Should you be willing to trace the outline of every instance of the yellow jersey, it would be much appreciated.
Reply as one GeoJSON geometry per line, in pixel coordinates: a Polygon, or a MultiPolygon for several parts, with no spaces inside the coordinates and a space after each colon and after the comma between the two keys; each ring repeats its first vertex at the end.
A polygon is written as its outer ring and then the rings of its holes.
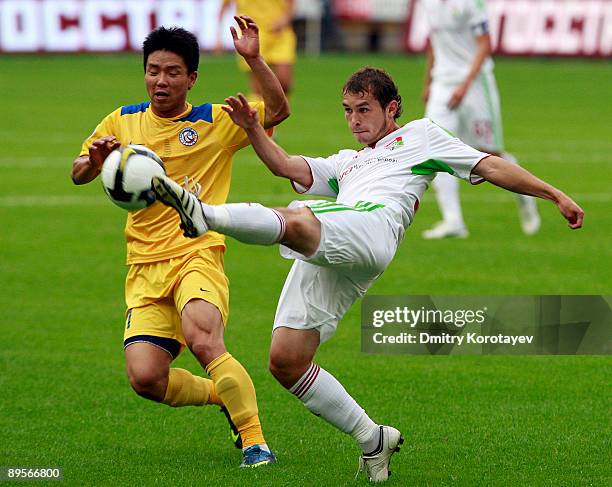
{"type": "MultiPolygon", "coordinates": [[[[235,0],[237,15],[245,15],[253,18],[258,25],[263,30],[270,30],[276,21],[286,13],[288,5],[286,0],[235,0]]],[[[226,3],[230,3],[234,0],[226,0],[226,3]]]]}
{"type": "MultiPolygon", "coordinates": [[[[221,109],[221,105],[208,103],[197,106],[188,105],[183,113],[173,118],[157,117],[150,108],[150,101],[139,104],[121,107],[106,116],[82,145],[81,155],[88,155],[88,147],[95,139],[108,135],[114,135],[122,145],[133,144],[143,145],[153,150],[162,158],[168,177],[182,184],[186,175],[202,185],[200,199],[208,204],[219,205],[226,202],[230,186],[233,153],[249,144],[249,140],[244,130],[232,122],[228,114],[221,109]]],[[[127,242],[127,264],[158,262],[183,255],[197,249],[224,245],[224,236],[212,231],[196,239],[185,238],[179,228],[180,220],[175,210],[158,203],[147,208],[128,213],[125,234],[127,242]]],[[[260,120],[264,121],[264,103],[257,102],[252,104],[258,111],[260,120]]]]}

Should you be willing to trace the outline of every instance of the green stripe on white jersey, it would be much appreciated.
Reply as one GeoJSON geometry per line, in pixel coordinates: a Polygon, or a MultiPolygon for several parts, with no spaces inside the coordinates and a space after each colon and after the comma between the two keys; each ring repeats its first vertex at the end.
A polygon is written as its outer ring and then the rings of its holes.
{"type": "Polygon", "coordinates": [[[313,213],[317,214],[342,211],[348,211],[369,212],[384,207],[385,205],[379,203],[360,201],[353,206],[335,202],[321,202],[308,205],[313,213]]]}

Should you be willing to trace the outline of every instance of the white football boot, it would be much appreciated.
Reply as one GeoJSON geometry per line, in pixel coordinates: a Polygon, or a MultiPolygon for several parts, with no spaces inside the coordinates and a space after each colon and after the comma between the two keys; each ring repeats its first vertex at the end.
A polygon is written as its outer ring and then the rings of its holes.
{"type": "Polygon", "coordinates": [[[400,451],[400,445],[405,441],[399,430],[389,426],[380,426],[381,435],[378,447],[374,451],[362,455],[359,460],[359,467],[358,474],[366,468],[369,481],[377,483],[386,481],[391,474],[389,469],[391,457],[394,453],[400,451]]]}
{"type": "Polygon", "coordinates": [[[524,195],[517,195],[521,228],[524,234],[528,236],[531,236],[535,234],[539,231],[541,224],[541,220],[537,206],[536,199],[532,197],[524,195]]]}
{"type": "Polygon", "coordinates": [[[422,237],[425,239],[433,239],[456,238],[466,238],[470,235],[464,225],[451,223],[444,221],[440,221],[431,228],[422,233],[422,237]]]}
{"type": "Polygon", "coordinates": [[[209,228],[205,218],[204,212],[200,201],[195,194],[190,192],[174,181],[166,176],[156,176],[152,178],[152,185],[158,201],[175,209],[179,214],[181,221],[181,229],[183,230],[185,237],[194,238],[202,235],[207,232],[209,228]]]}

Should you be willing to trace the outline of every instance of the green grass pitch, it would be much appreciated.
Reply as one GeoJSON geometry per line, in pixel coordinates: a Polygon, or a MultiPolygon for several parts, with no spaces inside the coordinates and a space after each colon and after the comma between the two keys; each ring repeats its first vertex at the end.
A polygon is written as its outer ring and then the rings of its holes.
{"type": "MultiPolygon", "coordinates": [[[[145,401],[131,391],[124,372],[122,351],[124,251],[122,232],[125,214],[107,201],[98,182],[75,188],[69,178],[70,164],[96,123],[117,106],[146,101],[140,56],[98,56],[0,57],[2,112],[0,120],[0,284],[0,466],[62,466],[65,485],[237,485],[366,485],[364,477],[354,480],[359,453],[352,440],[311,415],[267,373],[267,352],[276,301],[290,263],[280,258],[276,248],[249,247],[229,240],[226,261],[231,284],[231,315],[227,333],[227,345],[250,372],[257,389],[263,428],[280,461],[275,467],[251,471],[238,470],[240,455],[229,443],[225,420],[216,408],[169,408],[145,401]]],[[[337,376],[374,419],[400,427],[408,441],[393,461],[390,485],[610,485],[610,380],[612,365],[609,357],[460,357],[368,356],[359,352],[359,306],[353,306],[333,339],[322,347],[317,362],[337,376]]],[[[418,235],[439,217],[432,193],[427,195],[394,263],[370,292],[379,294],[612,294],[611,235],[612,138],[610,120],[612,65],[601,62],[498,59],[496,71],[502,99],[506,145],[527,168],[574,196],[586,212],[584,229],[570,232],[552,204],[541,202],[543,229],[535,238],[522,237],[513,196],[489,185],[462,186],[464,212],[472,237],[459,241],[424,241],[418,235]]],[[[290,152],[327,156],[342,147],[357,147],[344,123],[339,89],[350,73],[366,64],[385,67],[400,84],[405,110],[402,122],[423,116],[420,95],[423,66],[422,58],[363,55],[299,59],[291,117],[279,130],[279,142],[290,152]]],[[[230,200],[285,206],[295,197],[287,183],[268,174],[249,148],[236,156],[230,200]]],[[[191,102],[219,101],[247,85],[231,56],[204,58],[191,102]]],[[[195,372],[202,371],[187,352],[176,363],[195,372]]]]}

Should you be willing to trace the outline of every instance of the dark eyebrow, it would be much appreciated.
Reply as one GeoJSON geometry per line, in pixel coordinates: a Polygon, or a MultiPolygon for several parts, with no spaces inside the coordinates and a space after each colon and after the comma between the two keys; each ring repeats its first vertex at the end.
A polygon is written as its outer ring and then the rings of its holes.
{"type": "MultiPolygon", "coordinates": [[[[179,64],[172,64],[174,65],[169,65],[164,68],[168,69],[181,69],[181,65],[179,64]]],[[[148,68],[152,68],[161,69],[160,65],[152,63],[148,63],[148,68]]]]}
{"type": "MultiPolygon", "coordinates": [[[[369,102],[367,101],[360,101],[362,102],[358,102],[356,105],[357,108],[364,106],[368,106],[369,104],[369,102]]],[[[350,108],[348,104],[345,102],[344,102],[341,104],[345,107],[349,107],[350,108]]]]}

